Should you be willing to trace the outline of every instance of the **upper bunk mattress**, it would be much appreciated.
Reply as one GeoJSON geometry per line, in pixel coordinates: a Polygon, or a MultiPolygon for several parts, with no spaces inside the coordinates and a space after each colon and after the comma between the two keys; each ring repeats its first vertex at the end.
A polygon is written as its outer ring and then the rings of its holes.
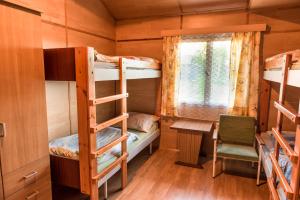
{"type": "MultiPolygon", "coordinates": [[[[138,63],[138,65],[128,66],[128,68],[139,69],[151,69],[160,70],[161,68],[161,62],[153,58],[146,57],[126,56],[121,56],[124,58],[136,61],[140,61],[138,63]]],[[[95,66],[99,68],[117,68],[119,64],[119,58],[122,58],[119,56],[109,56],[101,54],[95,51],[95,66]]]]}

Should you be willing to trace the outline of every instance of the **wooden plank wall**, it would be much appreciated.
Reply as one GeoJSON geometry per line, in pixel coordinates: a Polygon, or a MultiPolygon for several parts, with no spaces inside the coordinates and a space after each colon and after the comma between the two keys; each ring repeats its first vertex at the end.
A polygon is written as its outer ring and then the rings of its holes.
{"type": "MultiPolygon", "coordinates": [[[[64,47],[87,46],[95,47],[98,51],[110,55],[115,55],[115,22],[114,20],[107,11],[104,5],[98,0],[42,0],[6,0],[21,5],[37,9],[42,11],[43,48],[57,48],[64,47]]],[[[48,117],[48,122],[49,140],[58,137],[64,136],[73,133],[77,130],[77,116],[76,93],[76,86],[75,82],[54,82],[46,81],[46,90],[48,117]]],[[[115,90],[115,84],[113,83],[98,86],[98,91],[115,90]]],[[[114,109],[104,111],[107,113],[111,112],[114,113],[114,109]]]]}
{"type": "MultiPolygon", "coordinates": [[[[295,49],[300,47],[300,42],[299,38],[300,32],[300,8],[298,8],[263,10],[253,13],[241,11],[234,12],[212,13],[208,14],[190,15],[174,17],[162,17],[127,20],[118,21],[116,28],[116,53],[119,55],[125,55],[148,56],[160,59],[162,58],[162,39],[160,35],[161,30],[187,28],[203,28],[213,26],[238,25],[247,24],[266,23],[271,26],[271,31],[264,36],[263,47],[263,56],[264,58],[286,51],[295,49]]],[[[161,148],[165,148],[176,149],[177,142],[173,132],[167,128],[172,120],[162,121],[161,148]]],[[[278,89],[274,86],[271,93],[272,98],[271,103],[278,97],[278,89]]],[[[275,111],[271,105],[270,120],[270,127],[275,121],[274,115],[275,111]]],[[[297,109],[297,105],[292,97],[288,97],[289,104],[293,109],[297,109]]],[[[284,127],[288,129],[293,128],[290,124],[286,124],[284,127]]],[[[299,90],[293,89],[294,90],[299,93],[299,90]]],[[[210,149],[206,151],[210,153],[210,149]]],[[[288,93],[289,95],[294,93],[288,93]]]]}

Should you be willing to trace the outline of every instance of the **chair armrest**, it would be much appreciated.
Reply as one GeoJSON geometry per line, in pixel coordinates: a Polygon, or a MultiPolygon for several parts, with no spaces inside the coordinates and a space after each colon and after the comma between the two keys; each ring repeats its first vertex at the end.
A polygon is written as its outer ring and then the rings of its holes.
{"type": "Polygon", "coordinates": [[[265,144],[261,136],[259,135],[261,134],[255,134],[256,139],[259,145],[265,145],[265,144]]]}
{"type": "Polygon", "coordinates": [[[213,140],[217,140],[218,138],[218,129],[215,129],[213,133],[213,138],[212,136],[213,140]]]}

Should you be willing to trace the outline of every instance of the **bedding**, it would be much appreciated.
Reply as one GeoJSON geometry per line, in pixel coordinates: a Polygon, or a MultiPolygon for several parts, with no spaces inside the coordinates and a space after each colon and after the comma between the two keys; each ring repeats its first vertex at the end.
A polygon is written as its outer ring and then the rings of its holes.
{"type": "MultiPolygon", "coordinates": [[[[49,144],[49,149],[50,153],[56,155],[70,158],[74,159],[78,159],[79,155],[78,134],[74,134],[72,135],[52,140],[49,144]]],[[[109,127],[103,130],[102,130],[97,133],[96,140],[97,148],[100,148],[111,142],[115,140],[121,136],[121,130],[117,128],[111,127],[109,127]]],[[[128,136],[127,143],[131,143],[138,140],[138,136],[136,134],[128,132],[128,136]]],[[[105,161],[110,160],[112,156],[110,152],[109,151],[102,156],[101,160],[105,161]]]]}
{"type": "MultiPolygon", "coordinates": [[[[72,135],[52,140],[49,144],[49,148],[50,154],[69,158],[74,159],[79,159],[78,134],[74,134],[72,135]]],[[[158,130],[158,123],[154,123],[148,133],[135,130],[128,129],[128,133],[127,146],[129,155],[135,151],[139,146],[141,144],[150,138],[155,134],[157,134],[158,130]]],[[[120,155],[121,149],[121,144],[118,144],[108,151],[101,156],[97,158],[98,168],[98,172],[102,171],[105,168],[115,161],[120,155]]],[[[109,127],[97,133],[97,149],[112,141],[121,136],[121,131],[119,128],[109,127]]]]}
{"type": "MultiPolygon", "coordinates": [[[[274,149],[275,139],[271,132],[266,132],[261,134],[261,136],[265,144],[262,148],[263,152],[263,162],[265,169],[265,170],[267,177],[271,177],[272,165],[272,163],[269,157],[269,154],[274,151],[274,149]]],[[[280,149],[278,162],[284,174],[288,181],[289,183],[291,178],[292,167],[291,163],[287,155],[286,156],[282,149],[280,149]]],[[[294,147],[295,139],[295,132],[293,132],[283,131],[283,136],[288,142],[292,148],[294,147]]]]}
{"type": "MultiPolygon", "coordinates": [[[[145,68],[156,69],[160,69],[161,67],[161,63],[157,59],[146,57],[127,56],[122,56],[124,58],[140,61],[143,61],[143,64],[138,68],[145,68]]],[[[101,54],[96,51],[95,52],[95,60],[96,62],[105,63],[111,63],[109,64],[104,64],[105,68],[108,67],[114,67],[118,66],[119,60],[120,57],[121,59],[121,56],[108,56],[103,54],[101,54]]]]}

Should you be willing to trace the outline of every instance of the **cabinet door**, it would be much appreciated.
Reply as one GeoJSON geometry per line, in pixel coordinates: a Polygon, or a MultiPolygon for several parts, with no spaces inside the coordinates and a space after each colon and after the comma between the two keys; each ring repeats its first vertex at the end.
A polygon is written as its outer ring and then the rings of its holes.
{"type": "Polygon", "coordinates": [[[41,20],[39,14],[25,9],[19,9],[15,6],[11,6],[6,3],[0,3],[0,84],[0,122],[6,123],[6,136],[0,139],[1,147],[2,174],[5,175],[33,161],[43,157],[48,154],[47,124],[46,113],[45,87],[43,61],[41,31],[41,20]]]}

